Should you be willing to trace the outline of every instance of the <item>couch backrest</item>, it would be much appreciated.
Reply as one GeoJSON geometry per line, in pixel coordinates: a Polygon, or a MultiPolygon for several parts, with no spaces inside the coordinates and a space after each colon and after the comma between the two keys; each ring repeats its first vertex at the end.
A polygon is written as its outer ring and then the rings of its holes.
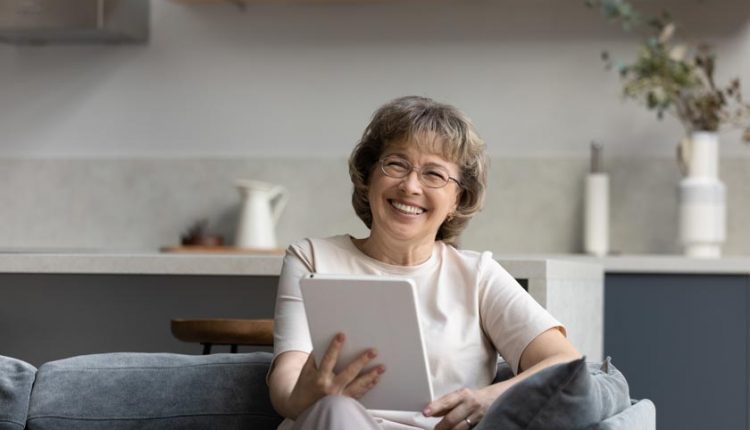
{"type": "Polygon", "coordinates": [[[282,420],[271,406],[265,379],[271,357],[269,353],[259,352],[247,354],[217,354],[200,356],[160,353],[114,353],[79,356],[44,364],[39,368],[32,392],[26,428],[34,430],[67,428],[86,429],[125,429],[246,428],[274,430],[282,420]]]}

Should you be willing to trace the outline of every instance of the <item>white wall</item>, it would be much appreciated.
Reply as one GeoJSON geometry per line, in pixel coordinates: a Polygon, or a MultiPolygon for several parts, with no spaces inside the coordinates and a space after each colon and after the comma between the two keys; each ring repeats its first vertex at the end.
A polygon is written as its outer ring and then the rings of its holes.
{"type": "MultiPolygon", "coordinates": [[[[674,119],[659,123],[651,113],[633,103],[620,102],[618,77],[605,71],[597,54],[607,48],[626,58],[633,56],[635,42],[577,1],[543,0],[405,1],[368,4],[307,5],[293,4],[250,5],[244,12],[229,4],[190,5],[172,1],[153,0],[151,39],[146,46],[56,46],[34,47],[0,46],[0,157],[87,157],[346,156],[375,108],[392,97],[408,94],[426,95],[455,104],[473,117],[492,154],[507,156],[585,156],[592,138],[606,143],[607,154],[671,156],[682,131],[674,119]]],[[[719,45],[719,76],[739,75],[750,86],[750,2],[739,0],[708,2],[659,0],[674,9],[692,33],[719,45]],[[706,19],[705,30],[698,23],[706,19]]],[[[750,149],[740,145],[737,131],[724,136],[723,155],[750,157],[750,149]]]]}

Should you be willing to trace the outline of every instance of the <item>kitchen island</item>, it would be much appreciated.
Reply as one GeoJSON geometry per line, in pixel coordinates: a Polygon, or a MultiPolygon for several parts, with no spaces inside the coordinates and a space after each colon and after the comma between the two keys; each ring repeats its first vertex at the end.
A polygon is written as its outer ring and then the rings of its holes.
{"type": "MultiPolygon", "coordinates": [[[[169,320],[175,318],[272,318],[277,280],[284,257],[228,254],[169,254],[154,252],[81,252],[27,251],[0,253],[0,279],[4,300],[0,301],[0,336],[4,341],[0,354],[16,357],[34,364],[77,354],[118,351],[158,351],[199,354],[201,346],[182,343],[173,338],[169,330],[169,320]]],[[[498,260],[529,292],[532,296],[567,326],[571,341],[591,358],[601,358],[603,346],[603,271],[596,263],[505,257],[498,260]]]]}
{"type": "Polygon", "coordinates": [[[750,257],[726,257],[718,259],[698,259],[679,256],[615,256],[600,258],[584,256],[552,255],[543,257],[602,264],[605,271],[605,354],[612,357],[615,365],[627,376],[632,398],[650,398],[656,404],[658,429],[707,429],[748,430],[750,423],[750,257]]]}

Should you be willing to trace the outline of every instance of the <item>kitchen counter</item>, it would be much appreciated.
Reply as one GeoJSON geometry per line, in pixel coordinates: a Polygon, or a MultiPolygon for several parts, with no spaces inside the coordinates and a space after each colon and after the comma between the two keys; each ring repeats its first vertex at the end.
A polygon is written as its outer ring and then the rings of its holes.
{"type": "Polygon", "coordinates": [[[192,275],[239,275],[276,276],[280,273],[283,256],[236,255],[232,254],[169,254],[153,252],[52,253],[39,252],[29,253],[0,253],[0,273],[97,274],[192,275]]]}
{"type": "MultiPolygon", "coordinates": [[[[750,257],[740,256],[731,256],[715,259],[690,258],[678,255],[629,255],[598,257],[581,254],[534,254],[518,255],[514,254],[513,258],[526,258],[549,259],[561,261],[572,261],[597,264],[601,265],[606,273],[635,273],[666,274],[678,273],[683,274],[715,274],[719,275],[750,274],[750,257]]],[[[497,260],[502,260],[504,255],[496,255],[497,260]]]]}
{"type": "MultiPolygon", "coordinates": [[[[5,340],[4,353],[36,364],[65,356],[104,351],[167,351],[189,353],[194,346],[181,344],[168,333],[169,318],[273,318],[277,282],[283,260],[281,255],[266,256],[241,254],[181,254],[135,251],[116,251],[40,250],[4,252],[0,251],[0,282],[5,300],[0,302],[0,335],[5,340]],[[56,344],[56,339],[66,339],[64,346],[56,344]],[[36,339],[38,343],[29,343],[26,339],[36,339]]],[[[498,260],[527,290],[529,294],[568,328],[569,338],[580,351],[593,358],[601,358],[603,354],[603,286],[604,274],[600,265],[593,262],[562,261],[533,257],[528,258],[506,257],[498,260]]]]}
{"type": "MultiPolygon", "coordinates": [[[[40,251],[20,250],[14,251],[0,250],[0,273],[62,273],[97,274],[232,275],[279,275],[283,256],[268,256],[225,254],[168,254],[151,251],[70,251],[50,250],[40,251]]],[[[561,272],[572,266],[562,266],[554,261],[568,261],[600,265],[606,273],[626,273],[745,274],[750,273],[750,257],[726,257],[718,259],[697,259],[674,255],[632,255],[596,257],[579,254],[547,254],[505,255],[495,255],[498,260],[512,272],[534,270],[538,272],[524,272],[524,277],[539,277],[549,275],[546,271],[561,272]],[[520,262],[530,260],[548,262],[544,267],[537,265],[531,267],[520,262]]]]}

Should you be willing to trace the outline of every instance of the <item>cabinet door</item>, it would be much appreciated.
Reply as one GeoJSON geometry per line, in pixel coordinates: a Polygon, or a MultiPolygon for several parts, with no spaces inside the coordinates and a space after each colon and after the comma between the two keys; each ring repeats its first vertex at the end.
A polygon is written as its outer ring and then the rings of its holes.
{"type": "Polygon", "coordinates": [[[655,402],[657,413],[657,428],[666,430],[709,429],[748,429],[748,292],[750,277],[740,276],[614,274],[605,276],[605,354],[611,356],[615,365],[622,371],[628,380],[632,398],[649,398],[655,402]]]}
{"type": "MultiPolygon", "coordinates": [[[[137,352],[168,352],[198,355],[202,349],[200,345],[178,341],[170,332],[170,319],[225,318],[273,318],[277,276],[130,275],[88,274],[0,274],[0,354],[20,359],[37,366],[49,361],[82,354],[128,351],[137,352]]],[[[240,347],[241,352],[264,348],[240,347]]],[[[227,352],[228,347],[218,347],[214,352],[227,352]]]]}

